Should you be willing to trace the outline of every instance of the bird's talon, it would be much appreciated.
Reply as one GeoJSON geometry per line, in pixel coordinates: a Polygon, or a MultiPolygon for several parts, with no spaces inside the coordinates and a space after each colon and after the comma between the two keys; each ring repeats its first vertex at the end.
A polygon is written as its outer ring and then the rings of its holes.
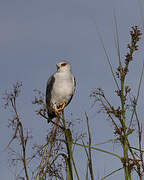
{"type": "Polygon", "coordinates": [[[59,116],[60,114],[59,110],[58,109],[56,110],[55,111],[56,116],[59,116]]]}
{"type": "Polygon", "coordinates": [[[63,102],[64,103],[60,103],[59,106],[60,106],[57,110],[60,112],[61,111],[65,108],[66,104],[63,102]]]}
{"type": "Polygon", "coordinates": [[[63,110],[66,105],[65,103],[60,103],[59,106],[59,108],[55,109],[55,112],[56,116],[59,116],[61,111],[63,110]]]}

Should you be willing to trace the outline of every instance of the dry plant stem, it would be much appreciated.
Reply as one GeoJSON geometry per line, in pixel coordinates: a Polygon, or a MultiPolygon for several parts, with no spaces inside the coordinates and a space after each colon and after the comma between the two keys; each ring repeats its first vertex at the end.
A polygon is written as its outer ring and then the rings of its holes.
{"type": "MultiPolygon", "coordinates": [[[[57,126],[63,130],[64,131],[65,130],[64,127],[61,126],[52,120],[49,122],[57,126]]],[[[49,118],[47,118],[40,110],[39,114],[46,119],[49,120],[49,118]]]]}
{"type": "MultiPolygon", "coordinates": [[[[108,113],[108,115],[112,122],[116,128],[117,129],[119,129],[117,125],[112,117],[110,113],[108,113]]],[[[103,96],[105,100],[111,109],[111,107],[112,107],[108,101],[105,96],[103,96]]],[[[106,111],[107,111],[107,106],[103,103],[102,99],[101,102],[106,111]]]]}
{"type": "Polygon", "coordinates": [[[23,163],[25,173],[26,177],[27,180],[29,180],[28,171],[27,172],[26,157],[26,144],[23,133],[23,128],[22,124],[19,119],[19,117],[16,106],[16,100],[15,98],[10,100],[11,102],[12,107],[15,113],[17,121],[17,126],[13,137],[12,140],[14,139],[17,133],[18,130],[19,132],[20,138],[22,147],[23,155],[22,161],[23,163]]]}
{"type": "Polygon", "coordinates": [[[19,122],[20,126],[20,130],[19,130],[21,135],[19,136],[21,136],[21,140],[23,152],[23,163],[26,177],[27,180],[29,180],[27,169],[26,162],[26,152],[25,145],[26,145],[24,140],[23,131],[23,127],[21,123],[22,122],[19,122]]]}
{"type": "MultiPolygon", "coordinates": [[[[129,51],[127,52],[125,60],[125,66],[120,65],[119,69],[120,75],[121,88],[120,93],[121,104],[122,112],[122,121],[121,121],[123,133],[122,139],[123,138],[122,142],[124,158],[123,164],[125,177],[125,180],[131,179],[131,170],[129,170],[129,163],[128,154],[127,137],[128,136],[127,134],[125,118],[125,104],[126,100],[124,94],[124,88],[125,78],[127,74],[130,61],[132,61],[133,57],[133,53],[138,50],[138,46],[137,43],[140,39],[140,37],[142,34],[138,28],[137,26],[131,28],[133,29],[130,32],[131,38],[131,42],[128,46],[129,51]]],[[[141,77],[140,80],[139,86],[140,88],[141,81],[141,77]]],[[[141,76],[143,74],[143,70],[142,69],[142,73],[141,76]]],[[[139,89],[138,91],[138,95],[139,95],[139,89]]],[[[138,96],[136,97],[138,98],[138,96]]],[[[130,123],[131,125],[131,122],[130,123]]]]}
{"type": "Polygon", "coordinates": [[[59,119],[60,119],[58,116],[55,122],[54,126],[51,132],[51,136],[50,139],[51,137],[50,142],[50,149],[47,156],[45,160],[45,162],[42,168],[41,169],[40,173],[39,174],[39,180],[41,179],[42,176],[42,180],[45,174],[43,171],[44,171],[44,169],[49,162],[49,159],[51,155],[52,151],[54,145],[57,132],[59,126],[58,125],[59,119]]]}
{"type": "Polygon", "coordinates": [[[56,135],[58,129],[58,125],[56,124],[58,124],[59,120],[59,118],[58,116],[55,123],[56,125],[54,125],[54,126],[51,133],[51,138],[52,138],[50,142],[51,144],[51,145],[48,155],[46,159],[47,163],[49,160],[49,158],[51,154],[54,144],[56,135]]]}
{"type": "Polygon", "coordinates": [[[66,127],[64,115],[64,110],[62,110],[62,116],[63,126],[65,130],[64,133],[65,133],[65,137],[66,143],[65,141],[66,144],[68,156],[68,160],[67,158],[68,162],[69,173],[68,180],[73,180],[73,176],[72,165],[72,156],[71,147],[72,137],[69,136],[71,136],[71,132],[68,128],[67,130],[66,127]]]}

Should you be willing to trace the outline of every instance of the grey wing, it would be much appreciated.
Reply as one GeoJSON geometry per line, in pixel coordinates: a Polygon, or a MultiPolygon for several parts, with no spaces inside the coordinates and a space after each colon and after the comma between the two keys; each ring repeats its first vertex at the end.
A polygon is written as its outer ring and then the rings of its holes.
{"type": "Polygon", "coordinates": [[[47,121],[50,122],[52,118],[53,120],[54,116],[55,118],[56,116],[51,106],[51,102],[52,94],[53,87],[55,80],[55,78],[53,74],[48,80],[47,84],[46,93],[46,103],[49,120],[47,121]]]}
{"type": "Polygon", "coordinates": [[[73,95],[72,93],[71,97],[68,102],[67,105],[70,103],[74,94],[76,86],[76,81],[74,76],[73,75],[74,88],[73,95]]]}
{"type": "Polygon", "coordinates": [[[55,80],[55,79],[53,74],[48,80],[47,84],[46,93],[46,102],[47,106],[49,106],[51,101],[52,96],[51,95],[53,87],[55,80]]]}

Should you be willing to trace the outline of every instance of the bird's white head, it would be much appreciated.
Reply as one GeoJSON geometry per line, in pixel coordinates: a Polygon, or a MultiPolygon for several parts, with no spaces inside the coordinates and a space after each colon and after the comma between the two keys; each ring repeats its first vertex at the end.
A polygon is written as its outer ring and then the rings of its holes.
{"type": "Polygon", "coordinates": [[[57,71],[62,72],[67,71],[71,71],[71,65],[66,61],[61,61],[56,64],[57,68],[57,71]]]}

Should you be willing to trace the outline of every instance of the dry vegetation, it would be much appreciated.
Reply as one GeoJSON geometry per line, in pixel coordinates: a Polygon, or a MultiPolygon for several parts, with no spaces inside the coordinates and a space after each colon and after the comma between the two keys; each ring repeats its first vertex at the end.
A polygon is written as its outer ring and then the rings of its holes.
{"type": "MultiPolygon", "coordinates": [[[[122,150],[122,156],[93,146],[91,140],[91,135],[88,116],[85,114],[87,124],[88,136],[84,137],[80,133],[76,138],[71,129],[72,123],[65,121],[64,112],[62,111],[60,115],[54,120],[47,124],[49,131],[45,138],[45,144],[39,145],[35,144],[31,144],[32,149],[31,150],[32,154],[29,158],[27,151],[27,144],[32,137],[30,131],[24,128],[17,110],[17,101],[22,87],[22,83],[16,83],[13,87],[12,91],[6,92],[4,97],[5,107],[12,112],[12,117],[9,121],[9,127],[12,131],[12,137],[8,145],[8,149],[10,153],[13,164],[18,163],[23,167],[24,175],[18,175],[16,179],[24,179],[28,180],[33,179],[43,180],[58,179],[64,179],[66,176],[68,180],[77,179],[81,179],[77,164],[75,164],[73,153],[73,146],[81,146],[86,154],[87,160],[85,163],[87,167],[87,171],[85,172],[85,179],[98,179],[94,172],[95,168],[91,155],[91,151],[98,151],[117,158],[123,166],[100,179],[110,179],[110,176],[120,170],[124,169],[124,180],[132,180],[132,173],[135,173],[140,180],[143,179],[144,170],[142,137],[143,135],[141,122],[138,117],[137,106],[143,73],[144,67],[142,67],[142,71],[139,83],[138,92],[136,97],[131,96],[131,88],[125,83],[126,81],[127,75],[130,70],[128,65],[134,60],[133,56],[136,50],[138,52],[138,43],[142,34],[137,25],[130,30],[131,41],[128,45],[128,50],[124,60],[121,59],[118,39],[117,26],[116,27],[116,44],[119,61],[116,73],[113,70],[105,48],[104,49],[117,89],[115,90],[120,102],[120,106],[116,107],[105,95],[104,90],[97,88],[90,95],[95,102],[99,104],[99,112],[105,113],[106,117],[109,118],[113,125],[113,133],[115,141],[120,143],[122,150]],[[132,137],[134,132],[138,133],[137,139],[138,143],[138,147],[133,147],[129,138],[130,134],[132,137]],[[30,163],[32,164],[34,159],[37,159],[38,167],[30,171],[28,168],[30,163]],[[134,128],[132,125],[135,120],[136,125],[134,128]],[[128,112],[130,114],[130,118],[126,117],[128,112]],[[88,141],[88,143],[84,142],[88,141]]],[[[33,104],[38,107],[37,115],[48,120],[45,103],[45,96],[39,90],[35,90],[36,95],[33,104]]]]}

